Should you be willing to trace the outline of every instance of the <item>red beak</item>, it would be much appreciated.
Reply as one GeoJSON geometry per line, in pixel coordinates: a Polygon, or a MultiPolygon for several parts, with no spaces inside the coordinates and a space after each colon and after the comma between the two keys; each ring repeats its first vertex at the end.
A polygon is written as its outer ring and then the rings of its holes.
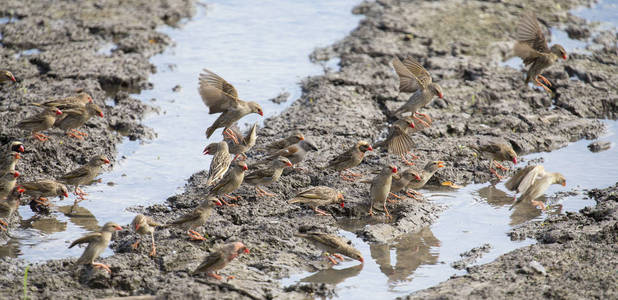
{"type": "Polygon", "coordinates": [[[512,160],[514,164],[517,164],[517,158],[514,157],[512,160]]]}
{"type": "Polygon", "coordinates": [[[105,164],[109,164],[110,163],[109,159],[105,159],[104,162],[105,164]]]}
{"type": "Polygon", "coordinates": [[[243,171],[249,170],[248,169],[247,165],[243,165],[243,171]]]}
{"type": "Polygon", "coordinates": [[[23,145],[20,145],[18,149],[18,151],[23,153],[25,150],[23,145]]]}
{"type": "Polygon", "coordinates": [[[421,180],[421,177],[419,175],[415,175],[416,180],[419,181],[421,180]]]}
{"type": "Polygon", "coordinates": [[[301,136],[300,139],[301,141],[304,140],[304,136],[301,136]]]}
{"type": "Polygon", "coordinates": [[[443,94],[441,92],[439,95],[439,98],[443,98],[443,94]]]}
{"type": "Polygon", "coordinates": [[[208,149],[206,147],[203,151],[204,156],[205,155],[208,155],[210,153],[208,149]]]}
{"type": "Polygon", "coordinates": [[[364,259],[361,257],[360,256],[359,261],[362,263],[364,263],[364,259]]]}
{"type": "Polygon", "coordinates": [[[373,149],[370,145],[367,149],[368,151],[372,151],[373,149]]]}
{"type": "Polygon", "coordinates": [[[118,231],[122,230],[122,227],[118,226],[115,226],[115,229],[118,231]]]}
{"type": "Polygon", "coordinates": [[[565,60],[567,59],[567,55],[565,53],[563,56],[564,61],[565,60]]]}
{"type": "Polygon", "coordinates": [[[263,116],[263,112],[261,111],[258,112],[260,116],[263,116]]]}
{"type": "Polygon", "coordinates": [[[99,116],[102,117],[104,117],[104,114],[101,112],[99,112],[99,116]]]}
{"type": "Polygon", "coordinates": [[[11,79],[13,82],[16,82],[16,80],[14,76],[12,74],[11,79]]]}
{"type": "Polygon", "coordinates": [[[135,231],[136,231],[140,228],[140,224],[136,224],[135,227],[135,231]]]}
{"type": "Polygon", "coordinates": [[[286,165],[290,167],[292,167],[293,166],[291,162],[287,162],[286,165]]]}
{"type": "Polygon", "coordinates": [[[18,187],[17,188],[18,193],[22,193],[26,191],[25,190],[23,187],[20,186],[18,187]]]}
{"type": "Polygon", "coordinates": [[[397,173],[397,167],[393,167],[392,169],[392,173],[397,173]]]}
{"type": "Polygon", "coordinates": [[[243,251],[245,252],[243,253],[249,254],[250,252],[250,250],[249,249],[245,247],[243,251]]]}
{"type": "Polygon", "coordinates": [[[14,177],[15,178],[16,178],[20,176],[20,173],[17,171],[16,171],[13,173],[14,177]]]}
{"type": "Polygon", "coordinates": [[[214,203],[218,206],[222,206],[222,203],[218,200],[214,203]]]}
{"type": "Polygon", "coordinates": [[[66,192],[64,192],[64,197],[69,197],[68,193],[66,192]]]}
{"type": "Polygon", "coordinates": [[[55,113],[57,114],[55,115],[62,115],[62,111],[61,111],[57,109],[55,113]]]}
{"type": "Polygon", "coordinates": [[[562,183],[562,186],[566,186],[566,181],[562,183]]]}
{"type": "Polygon", "coordinates": [[[345,207],[344,202],[340,202],[340,207],[343,208],[345,207]]]}

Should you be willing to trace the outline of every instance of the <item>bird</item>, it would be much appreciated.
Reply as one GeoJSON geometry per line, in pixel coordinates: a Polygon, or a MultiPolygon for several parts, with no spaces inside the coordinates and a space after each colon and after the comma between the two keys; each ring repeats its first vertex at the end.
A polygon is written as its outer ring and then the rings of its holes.
{"type": "Polygon", "coordinates": [[[106,156],[102,155],[97,155],[92,157],[89,162],[85,165],[78,168],[67,173],[58,178],[58,181],[75,187],[74,192],[80,199],[75,200],[74,206],[80,201],[85,199],[86,193],[82,191],[79,187],[81,185],[86,185],[91,183],[101,171],[101,166],[104,164],[109,164],[110,162],[106,156]]]}
{"type": "MultiPolygon", "coordinates": [[[[149,256],[156,256],[156,249],[154,237],[154,232],[155,228],[163,225],[154,221],[151,217],[145,216],[141,214],[137,214],[132,221],[131,226],[135,232],[141,236],[142,235],[150,234],[151,236],[152,247],[149,256]]],[[[138,247],[141,238],[131,245],[134,250],[138,247]]]]}
{"type": "MultiPolygon", "coordinates": [[[[229,195],[229,194],[237,189],[242,183],[244,179],[245,175],[245,171],[249,169],[246,163],[241,161],[238,161],[228,169],[228,171],[220,181],[210,190],[209,195],[217,196],[223,195],[223,196],[233,200],[238,200],[239,196],[234,197],[229,195]]],[[[226,205],[231,205],[222,198],[218,198],[222,203],[226,205]]]]}
{"type": "Polygon", "coordinates": [[[295,131],[297,132],[294,132],[289,136],[285,138],[275,141],[267,145],[266,145],[265,149],[270,153],[274,153],[275,152],[283,149],[291,145],[296,144],[301,141],[305,139],[303,134],[299,131],[295,131]]]}
{"type": "MultiPolygon", "coordinates": [[[[223,279],[217,272],[242,253],[250,254],[250,250],[241,242],[233,242],[225,244],[215,251],[207,256],[203,261],[192,273],[192,275],[200,273],[205,273],[209,276],[219,280],[223,279]]],[[[227,280],[233,279],[233,276],[228,276],[227,280]]]]}
{"type": "Polygon", "coordinates": [[[371,201],[370,206],[369,214],[373,216],[373,210],[374,206],[381,203],[383,207],[386,214],[387,218],[392,218],[386,206],[386,201],[390,191],[391,187],[393,174],[397,174],[397,167],[393,165],[384,166],[379,174],[372,180],[370,190],[371,201]]]}
{"type": "Polygon", "coordinates": [[[15,187],[16,185],[16,181],[20,174],[19,172],[13,169],[7,172],[1,177],[0,178],[0,199],[3,199],[7,197],[15,187]]]}
{"type": "Polygon", "coordinates": [[[188,236],[193,240],[207,240],[199,233],[193,229],[204,225],[212,213],[213,209],[215,205],[220,206],[222,205],[220,201],[215,197],[209,195],[199,206],[189,213],[182,216],[175,220],[169,223],[164,226],[173,226],[180,227],[184,229],[188,230],[188,236]]]}
{"type": "Polygon", "coordinates": [[[3,152],[15,152],[24,153],[25,151],[25,147],[24,147],[22,142],[20,141],[12,141],[12,142],[7,144],[7,147],[5,151],[3,152]]]}
{"type": "MultiPolygon", "coordinates": [[[[408,185],[412,182],[419,182],[422,180],[419,174],[415,171],[411,169],[406,169],[392,176],[393,177],[389,194],[390,195],[398,199],[402,199],[395,194],[407,188],[408,185]]],[[[391,202],[396,202],[389,199],[386,199],[391,202]]],[[[410,197],[412,195],[407,192],[410,197]]]]}
{"type": "Polygon", "coordinates": [[[89,134],[79,131],[76,129],[84,125],[92,116],[97,115],[100,117],[104,117],[104,115],[101,108],[93,102],[88,102],[83,106],[78,106],[73,108],[67,109],[63,111],[64,115],[56,120],[53,126],[60,128],[65,131],[67,135],[76,138],[81,139],[89,134]]]}
{"type": "Polygon", "coordinates": [[[423,188],[425,185],[438,170],[439,169],[444,167],[444,161],[431,161],[426,164],[421,172],[420,176],[421,180],[411,181],[406,187],[408,190],[407,195],[415,199],[419,199],[415,196],[422,196],[422,194],[415,190],[423,188]]]}
{"type": "Polygon", "coordinates": [[[540,73],[545,69],[549,67],[556,62],[558,58],[567,59],[567,53],[563,46],[555,44],[549,47],[534,12],[527,12],[522,15],[517,27],[516,38],[517,42],[513,45],[513,53],[521,58],[526,66],[530,66],[526,75],[525,84],[527,84],[532,80],[539,86],[543,87],[547,92],[552,93],[547,85],[551,86],[551,83],[540,73]],[[538,80],[541,79],[544,84],[538,80]]]}
{"type": "Polygon", "coordinates": [[[35,115],[25,119],[19,122],[16,126],[21,129],[30,131],[33,137],[40,141],[47,141],[49,137],[39,132],[53,127],[59,116],[60,116],[64,113],[62,111],[56,108],[47,108],[39,113],[35,115]]]}
{"type": "Polygon", "coordinates": [[[247,132],[244,136],[241,134],[240,130],[236,124],[230,127],[229,130],[224,132],[224,140],[227,142],[230,154],[235,155],[233,160],[235,160],[241,155],[243,159],[247,159],[245,153],[249,151],[256,143],[257,135],[257,123],[254,124],[247,132]]]}
{"type": "Polygon", "coordinates": [[[325,186],[314,186],[316,187],[311,187],[300,192],[287,202],[291,204],[294,203],[303,203],[308,205],[313,208],[316,214],[327,216],[331,215],[317,207],[322,206],[338,203],[342,209],[344,206],[344,198],[343,194],[332,188],[325,186]]]}
{"type": "Polygon", "coordinates": [[[51,100],[46,102],[36,103],[32,103],[32,105],[42,107],[59,108],[57,109],[63,110],[84,107],[89,103],[93,103],[93,99],[89,94],[85,92],[81,92],[76,95],[60,99],[51,100]]]}
{"type": "Polygon", "coordinates": [[[8,231],[8,223],[14,212],[16,211],[20,204],[20,199],[21,195],[25,190],[20,186],[18,186],[13,188],[9,194],[4,198],[0,198],[0,228],[4,231],[8,231]]]}
{"type": "Polygon", "coordinates": [[[343,261],[341,254],[364,263],[364,259],[359,251],[349,244],[349,242],[338,236],[326,233],[316,232],[308,232],[306,233],[295,233],[294,235],[305,239],[311,242],[324,252],[326,257],[334,264],[338,264],[338,262],[330,256],[333,256],[343,261]]]}
{"type": "Polygon", "coordinates": [[[31,197],[33,201],[41,205],[49,206],[47,197],[68,197],[68,190],[65,185],[54,180],[44,179],[46,180],[40,180],[22,183],[21,182],[21,186],[26,190],[25,194],[31,197]]]}
{"type": "Polygon", "coordinates": [[[16,82],[16,80],[14,76],[10,71],[6,70],[0,70],[0,83],[2,83],[8,81],[16,82]]]}
{"type": "Polygon", "coordinates": [[[429,127],[424,121],[415,115],[425,115],[417,112],[430,102],[436,96],[443,98],[442,88],[437,83],[433,83],[431,76],[423,66],[411,57],[407,57],[403,62],[396,57],[392,60],[392,64],[400,80],[399,92],[413,93],[405,104],[395,111],[393,115],[401,117],[404,113],[409,112],[413,118],[429,127]]]}
{"type": "Polygon", "coordinates": [[[414,145],[414,141],[409,134],[415,132],[415,123],[413,118],[409,117],[404,117],[394,122],[390,128],[386,139],[375,144],[376,148],[382,148],[386,147],[389,153],[400,155],[404,163],[408,165],[415,165],[411,162],[405,156],[410,153],[413,159],[418,159],[419,157],[411,153],[411,149],[414,145]]]}
{"type": "Polygon", "coordinates": [[[499,168],[505,171],[510,170],[507,168],[500,164],[499,161],[511,161],[515,164],[517,164],[517,154],[510,145],[504,143],[496,142],[489,142],[489,143],[478,145],[470,145],[469,147],[474,150],[480,154],[484,153],[490,156],[492,160],[491,160],[489,168],[491,173],[493,173],[499,180],[503,179],[503,176],[499,175],[493,167],[494,165],[499,168]]]}
{"type": "Polygon", "coordinates": [[[114,231],[118,231],[123,229],[119,225],[113,222],[106,222],[100,231],[88,234],[72,242],[69,247],[69,249],[79,244],[88,244],[88,245],[79,259],[74,263],[77,265],[91,265],[96,268],[104,268],[108,273],[112,273],[110,267],[106,264],[95,262],[94,261],[107,247],[111,239],[111,237],[114,231]]]}
{"type": "Polygon", "coordinates": [[[540,206],[543,211],[546,206],[540,201],[536,201],[536,199],[543,195],[549,186],[553,184],[559,184],[566,187],[566,178],[561,174],[556,172],[552,173],[545,171],[543,165],[529,165],[519,171],[504,184],[506,188],[517,193],[521,193],[521,196],[516,200],[514,195],[514,202],[510,209],[522,201],[530,201],[535,206],[540,206]]]}
{"type": "Polygon", "coordinates": [[[246,115],[252,113],[256,113],[263,117],[263,111],[259,104],[251,101],[247,102],[239,99],[238,94],[234,86],[229,83],[219,76],[208,69],[204,69],[199,78],[199,86],[198,90],[204,103],[209,109],[209,114],[222,113],[207,130],[206,135],[209,139],[216,129],[221,128],[228,130],[230,126],[246,115]]]}
{"type": "Polygon", "coordinates": [[[292,164],[296,166],[297,165],[304,160],[306,156],[309,151],[318,151],[318,148],[311,142],[307,140],[302,140],[297,143],[275,152],[268,156],[261,162],[258,164],[263,164],[279,156],[288,158],[292,164]]]}
{"type": "Polygon", "coordinates": [[[0,177],[4,175],[8,172],[15,169],[15,167],[19,159],[21,159],[21,156],[19,152],[7,152],[2,156],[4,156],[0,162],[0,177]]]}
{"type": "Polygon", "coordinates": [[[209,144],[203,151],[203,155],[213,155],[209,168],[208,179],[207,177],[206,187],[211,185],[222,178],[227,171],[232,161],[228,148],[228,144],[224,141],[209,144]]]}
{"type": "Polygon", "coordinates": [[[268,193],[259,187],[260,186],[267,185],[272,183],[278,181],[285,167],[292,167],[293,165],[287,157],[278,156],[272,160],[269,166],[256,170],[245,176],[244,181],[248,184],[255,186],[256,191],[258,196],[275,196],[271,193],[268,193]]]}
{"type": "Polygon", "coordinates": [[[358,166],[362,161],[364,157],[366,151],[372,151],[373,149],[371,145],[367,141],[359,141],[352,147],[343,153],[335,157],[328,162],[328,168],[334,169],[334,170],[339,172],[340,177],[344,180],[349,181],[354,181],[356,176],[357,177],[362,175],[360,174],[353,173],[348,171],[348,174],[343,174],[343,172],[351,168],[358,166]]]}

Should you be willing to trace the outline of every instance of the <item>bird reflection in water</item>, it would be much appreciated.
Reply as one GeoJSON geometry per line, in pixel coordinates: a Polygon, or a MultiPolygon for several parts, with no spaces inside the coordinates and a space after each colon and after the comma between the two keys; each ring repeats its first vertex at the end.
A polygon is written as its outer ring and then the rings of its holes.
{"type": "MultiPolygon", "coordinates": [[[[478,195],[490,205],[497,208],[504,207],[510,207],[514,202],[512,194],[510,195],[494,186],[487,186],[478,190],[478,195]]],[[[541,210],[537,208],[530,202],[523,202],[513,207],[511,212],[509,225],[514,226],[528,221],[538,217],[541,215],[541,210]]],[[[560,214],[562,209],[561,205],[551,206],[555,208],[555,209],[549,211],[550,214],[560,214]]],[[[537,199],[539,201],[545,202],[545,195],[537,199]]]]}
{"type": "Polygon", "coordinates": [[[308,282],[321,283],[332,284],[336,285],[343,282],[348,278],[354,277],[358,275],[361,271],[363,267],[363,264],[357,264],[353,266],[343,269],[327,268],[329,269],[322,270],[305,278],[301,279],[301,282],[308,282]]]}
{"type": "Polygon", "coordinates": [[[90,231],[99,231],[100,227],[96,218],[90,211],[83,207],[71,205],[63,206],[57,208],[58,211],[62,213],[69,218],[70,222],[74,224],[79,227],[83,228],[90,231]]]}

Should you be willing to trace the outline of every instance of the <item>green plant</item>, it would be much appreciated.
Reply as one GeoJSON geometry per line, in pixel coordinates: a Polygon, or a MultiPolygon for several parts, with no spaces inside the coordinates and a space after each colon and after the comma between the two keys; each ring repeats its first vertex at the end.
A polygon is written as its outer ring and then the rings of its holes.
{"type": "Polygon", "coordinates": [[[27,294],[27,282],[29,266],[26,266],[23,281],[23,292],[24,294],[23,299],[26,300],[28,299],[27,294]]]}

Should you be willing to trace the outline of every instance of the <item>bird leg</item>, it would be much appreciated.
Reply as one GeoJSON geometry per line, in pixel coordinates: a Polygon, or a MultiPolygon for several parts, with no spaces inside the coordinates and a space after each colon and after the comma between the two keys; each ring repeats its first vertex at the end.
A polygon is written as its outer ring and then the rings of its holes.
{"type": "Polygon", "coordinates": [[[331,215],[326,212],[317,208],[316,206],[314,209],[315,213],[323,216],[328,216],[331,215]]]}
{"type": "Polygon", "coordinates": [[[373,216],[373,212],[372,208],[373,210],[373,205],[371,204],[369,212],[368,212],[370,216],[373,216]]]}
{"type": "Polygon", "coordinates": [[[193,230],[189,230],[188,232],[188,236],[192,239],[190,240],[207,240],[201,234],[193,230]]]}
{"type": "Polygon", "coordinates": [[[8,223],[1,219],[0,218],[0,223],[3,225],[0,225],[0,229],[4,230],[2,231],[7,231],[8,225],[8,223]]]}
{"type": "Polygon", "coordinates": [[[406,164],[410,166],[414,165],[414,163],[410,162],[409,162],[405,156],[407,153],[405,154],[401,154],[402,161],[406,164]]]}
{"type": "Polygon", "coordinates": [[[98,268],[102,268],[106,270],[107,272],[111,274],[112,273],[110,267],[108,265],[101,263],[93,262],[92,265],[93,267],[98,268]]]}
{"type": "Polygon", "coordinates": [[[324,253],[325,256],[328,260],[335,265],[339,263],[339,262],[332,258],[329,253],[324,253]]]}
{"type": "Polygon", "coordinates": [[[362,174],[354,173],[347,170],[344,170],[339,173],[339,174],[341,178],[345,181],[349,181],[353,182],[357,179],[354,177],[358,177],[362,176],[362,174]],[[346,172],[346,174],[343,173],[346,172]]]}
{"type": "Polygon", "coordinates": [[[421,199],[417,198],[419,197],[423,197],[423,195],[419,192],[416,191],[412,189],[410,189],[406,191],[406,194],[410,197],[416,200],[420,201],[421,199]]]}
{"type": "Polygon", "coordinates": [[[344,258],[340,255],[336,253],[331,256],[333,256],[342,261],[344,261],[344,258]]]}
{"type": "Polygon", "coordinates": [[[546,208],[544,203],[540,201],[532,200],[531,202],[535,207],[539,206],[541,210],[545,210],[545,208],[546,208]]]}
{"type": "Polygon", "coordinates": [[[39,197],[39,198],[34,200],[37,204],[45,206],[50,206],[50,204],[47,198],[43,197],[39,197]]]}
{"type": "Polygon", "coordinates": [[[495,166],[505,171],[507,171],[510,169],[508,168],[503,166],[503,165],[496,161],[494,161],[495,166]]]}
{"type": "Polygon", "coordinates": [[[258,198],[260,196],[262,196],[271,197],[276,195],[272,193],[269,193],[260,188],[256,186],[255,188],[257,193],[258,198]]]}
{"type": "Polygon", "coordinates": [[[70,131],[77,135],[84,137],[88,136],[88,134],[84,132],[79,131],[75,129],[70,129],[70,131]]]}
{"type": "Polygon", "coordinates": [[[222,277],[219,275],[213,272],[214,273],[208,273],[207,275],[214,278],[218,280],[222,280],[222,277]]]}
{"type": "Polygon", "coordinates": [[[499,180],[502,180],[504,177],[498,174],[494,168],[493,167],[495,161],[493,159],[492,162],[490,164],[490,169],[489,167],[490,172],[494,174],[499,180]]]}
{"type": "Polygon", "coordinates": [[[243,153],[241,153],[236,155],[235,155],[232,161],[235,161],[238,157],[242,156],[242,159],[240,159],[244,161],[247,160],[248,157],[243,153]]]}
{"type": "MultiPolygon", "coordinates": [[[[400,200],[401,198],[401,197],[391,192],[389,192],[389,196],[390,195],[400,200]]],[[[387,197],[387,201],[389,201],[391,203],[396,203],[399,201],[395,199],[388,199],[387,197]]]]}
{"type": "Polygon", "coordinates": [[[233,131],[228,128],[223,131],[223,135],[224,135],[232,139],[235,144],[239,144],[238,139],[234,133],[233,131]]]}
{"type": "Polygon", "coordinates": [[[140,239],[138,239],[135,243],[131,244],[131,248],[134,250],[136,250],[138,247],[140,243],[140,239]]]}
{"type": "Polygon", "coordinates": [[[534,79],[537,85],[543,87],[547,92],[551,94],[552,93],[553,93],[547,86],[538,81],[538,77],[534,79]]]}
{"type": "Polygon", "coordinates": [[[149,252],[149,256],[153,257],[156,256],[156,248],[154,239],[154,235],[151,231],[151,233],[152,249],[150,253],[149,252]]]}
{"type": "Polygon", "coordinates": [[[551,82],[546,78],[540,74],[536,76],[541,79],[545,84],[547,86],[552,86],[551,82]]]}
{"type": "Polygon", "coordinates": [[[83,139],[83,136],[82,136],[74,133],[70,130],[66,132],[66,135],[70,136],[70,137],[79,139],[83,139]]]}
{"type": "Polygon", "coordinates": [[[419,115],[424,117],[427,118],[427,115],[422,113],[416,112],[413,115],[412,113],[412,117],[422,123],[426,127],[430,127],[430,124],[420,118],[419,118],[415,115],[419,115]]]}
{"type": "MultiPolygon", "coordinates": [[[[224,197],[226,197],[232,200],[236,201],[241,197],[239,196],[232,196],[228,194],[224,194],[224,197]]],[[[224,200],[224,198],[220,198],[221,202],[225,205],[232,206],[237,206],[237,204],[231,204],[224,200]]]]}
{"type": "Polygon", "coordinates": [[[392,219],[392,217],[389,212],[386,206],[386,200],[383,205],[384,210],[386,214],[386,217],[390,219],[392,219]]]}
{"type": "Polygon", "coordinates": [[[33,138],[34,138],[40,141],[44,142],[48,140],[48,136],[45,135],[41,133],[32,133],[33,138]]]}

